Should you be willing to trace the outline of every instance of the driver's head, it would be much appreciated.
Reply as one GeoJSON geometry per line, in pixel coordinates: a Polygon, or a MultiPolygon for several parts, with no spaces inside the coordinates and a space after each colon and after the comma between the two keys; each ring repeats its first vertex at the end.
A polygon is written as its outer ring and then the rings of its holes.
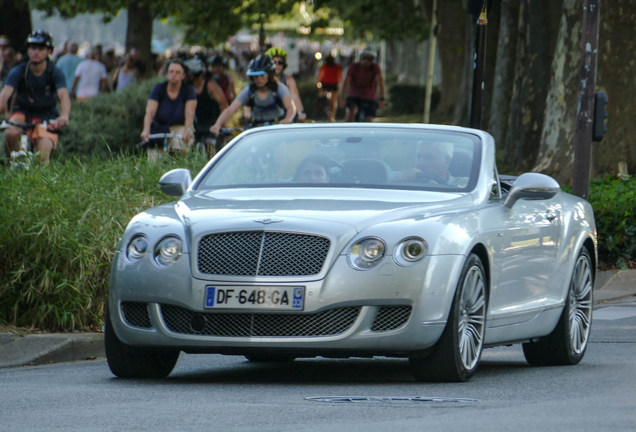
{"type": "Polygon", "coordinates": [[[436,142],[422,141],[418,143],[416,157],[417,155],[417,169],[426,174],[434,175],[446,180],[448,176],[448,170],[453,156],[454,144],[447,142],[436,142]]]}
{"type": "Polygon", "coordinates": [[[300,162],[297,168],[296,173],[294,176],[294,181],[301,183],[328,183],[330,180],[330,173],[335,164],[336,163],[323,154],[315,153],[309,155],[300,162]]]}

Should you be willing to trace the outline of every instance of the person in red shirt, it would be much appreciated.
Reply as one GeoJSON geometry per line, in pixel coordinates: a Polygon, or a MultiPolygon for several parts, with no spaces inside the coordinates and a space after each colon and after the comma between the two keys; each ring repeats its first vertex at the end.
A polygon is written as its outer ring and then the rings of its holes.
{"type": "Polygon", "coordinates": [[[329,109],[330,121],[334,123],[338,104],[338,92],[342,78],[342,69],[340,65],[336,63],[334,58],[330,53],[325,59],[325,61],[321,67],[318,78],[319,97],[324,97],[325,92],[331,92],[332,94],[329,103],[329,109]]]}
{"type": "Polygon", "coordinates": [[[377,108],[383,109],[385,105],[385,88],[381,70],[379,66],[374,63],[376,57],[375,52],[369,50],[365,50],[361,52],[360,61],[351,65],[348,69],[341,96],[340,103],[344,104],[346,99],[346,106],[347,110],[346,121],[351,122],[355,120],[359,110],[363,110],[365,114],[365,121],[372,122],[376,115],[377,108]],[[378,86],[380,90],[380,96],[376,101],[378,86]]]}

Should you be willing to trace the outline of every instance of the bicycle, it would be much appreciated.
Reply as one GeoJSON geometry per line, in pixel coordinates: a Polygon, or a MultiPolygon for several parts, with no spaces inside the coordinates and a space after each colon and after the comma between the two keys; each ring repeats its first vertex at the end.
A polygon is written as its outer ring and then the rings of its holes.
{"type": "MultiPolygon", "coordinates": [[[[137,144],[137,147],[149,146],[148,150],[155,146],[149,141],[163,139],[163,147],[164,153],[174,158],[184,152],[180,149],[169,149],[169,141],[174,138],[178,139],[182,144],[183,147],[185,147],[185,142],[182,134],[164,133],[156,133],[148,135],[148,141],[143,141],[137,144]]],[[[149,160],[154,159],[149,152],[148,156],[149,160]]]]}
{"type": "MultiPolygon", "coordinates": [[[[330,119],[335,118],[336,112],[331,113],[332,98],[336,97],[335,94],[338,90],[332,90],[329,85],[327,89],[322,83],[318,83],[317,87],[319,90],[319,94],[316,100],[315,109],[316,116],[320,119],[324,120],[324,119],[332,121],[330,119]]],[[[337,105],[337,99],[334,105],[334,111],[337,111],[337,105]]]]}
{"type": "Polygon", "coordinates": [[[238,135],[235,131],[239,133],[245,130],[241,128],[222,128],[219,134],[216,136],[208,131],[204,132],[198,133],[197,143],[195,145],[195,150],[206,157],[211,158],[223,148],[227,142],[224,138],[230,136],[234,137],[238,135]]]}
{"type": "Polygon", "coordinates": [[[7,120],[3,120],[0,124],[0,131],[4,131],[12,127],[22,129],[22,133],[20,136],[20,145],[19,150],[13,150],[10,152],[9,163],[12,167],[21,167],[27,170],[29,169],[31,164],[36,160],[36,156],[38,153],[33,154],[34,148],[34,144],[32,139],[28,136],[30,130],[31,132],[37,127],[43,127],[48,131],[60,135],[63,133],[58,129],[53,128],[50,126],[54,126],[58,123],[54,120],[46,121],[40,121],[28,123],[18,123],[7,120]]]}

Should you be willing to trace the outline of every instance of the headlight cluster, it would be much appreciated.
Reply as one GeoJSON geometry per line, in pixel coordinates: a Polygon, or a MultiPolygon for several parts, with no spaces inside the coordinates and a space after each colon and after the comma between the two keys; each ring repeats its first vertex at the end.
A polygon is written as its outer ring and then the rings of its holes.
{"type": "MultiPolygon", "coordinates": [[[[177,236],[167,236],[160,240],[155,247],[153,256],[156,263],[161,266],[166,267],[170,266],[177,262],[181,255],[182,251],[182,242],[177,236]]],[[[148,243],[144,235],[135,235],[130,241],[127,247],[126,254],[129,261],[133,263],[140,260],[148,250],[148,243]]]]}
{"type": "MultiPolygon", "coordinates": [[[[351,248],[348,255],[349,264],[355,269],[360,270],[368,270],[379,264],[385,256],[386,248],[384,241],[375,237],[369,237],[356,242],[351,248]]],[[[425,257],[427,250],[427,244],[423,239],[415,237],[410,237],[399,242],[395,248],[393,256],[395,262],[402,267],[407,267],[413,265],[425,257]]]]}

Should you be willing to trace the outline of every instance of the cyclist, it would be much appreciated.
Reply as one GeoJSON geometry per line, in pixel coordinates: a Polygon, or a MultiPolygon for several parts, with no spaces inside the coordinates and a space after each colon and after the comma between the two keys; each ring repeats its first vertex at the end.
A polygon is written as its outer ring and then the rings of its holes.
{"type": "Polygon", "coordinates": [[[190,149],[193,136],[193,127],[197,101],[196,92],[192,86],[184,82],[188,72],[187,68],[183,62],[176,60],[171,62],[168,67],[167,81],[154,86],[147,104],[143,130],[141,134],[142,141],[149,143],[148,150],[148,161],[158,161],[165,149],[161,146],[165,140],[149,141],[149,134],[168,133],[181,135],[182,139],[172,138],[167,145],[168,150],[178,151],[187,154],[190,149]]]}
{"type": "Polygon", "coordinates": [[[243,90],[226,110],[222,112],[214,126],[209,129],[211,133],[218,135],[225,122],[242,106],[247,106],[251,108],[251,117],[246,128],[266,125],[276,123],[291,124],[296,112],[289,89],[283,84],[277,81],[274,71],[274,64],[268,55],[260,55],[251,61],[248,67],[247,74],[251,82],[249,87],[243,90]]]}
{"type": "Polygon", "coordinates": [[[329,53],[320,69],[317,84],[319,89],[319,97],[321,98],[325,97],[325,92],[331,92],[331,98],[329,102],[329,120],[334,123],[338,104],[338,92],[342,79],[342,69],[340,65],[336,63],[334,57],[329,53]]]}
{"type": "Polygon", "coordinates": [[[347,110],[346,121],[350,122],[354,121],[360,109],[365,113],[365,121],[372,122],[376,114],[377,108],[383,109],[385,105],[385,101],[384,97],[385,93],[384,81],[380,67],[374,63],[376,56],[375,52],[367,49],[361,51],[360,61],[353,64],[349,67],[347,73],[340,99],[340,104],[344,105],[346,96],[346,106],[347,110]],[[380,90],[380,98],[376,100],[378,86],[380,90]]]}
{"type": "Polygon", "coordinates": [[[265,55],[270,56],[275,64],[275,75],[279,82],[287,86],[291,93],[293,102],[294,102],[297,112],[297,120],[302,122],[306,119],[306,115],[304,111],[304,107],[301,100],[296,82],[292,75],[285,75],[284,71],[287,66],[287,53],[283,48],[273,47],[266,51],[265,55]]]}
{"type": "MultiPolygon", "coordinates": [[[[9,121],[20,123],[35,123],[46,121],[56,120],[58,128],[68,125],[71,104],[64,73],[47,58],[53,52],[54,44],[53,37],[48,33],[41,30],[37,30],[28,36],[26,43],[29,60],[13,68],[10,72],[4,87],[0,93],[0,114],[7,112],[7,104],[17,90],[17,104],[9,117],[9,121]],[[58,99],[60,103],[61,114],[57,108],[58,99]]],[[[58,144],[58,135],[42,127],[36,127],[26,132],[43,163],[48,163],[52,152],[58,144]]],[[[23,132],[22,128],[12,127],[6,130],[5,139],[5,153],[9,159],[11,152],[19,150],[19,137],[23,132]]]]}
{"type": "MultiPolygon", "coordinates": [[[[185,62],[186,67],[189,69],[188,80],[193,87],[197,96],[195,136],[196,142],[202,142],[206,135],[208,135],[210,127],[216,122],[221,112],[227,108],[228,104],[227,100],[221,88],[213,78],[207,77],[204,64],[199,58],[194,58],[185,62]]],[[[211,155],[214,155],[215,149],[213,147],[208,149],[211,155]]]]}
{"type": "Polygon", "coordinates": [[[212,68],[212,72],[214,80],[218,83],[225,95],[228,103],[233,102],[236,96],[234,82],[233,77],[230,75],[225,73],[225,61],[220,55],[216,55],[211,57],[208,61],[212,68]]]}

